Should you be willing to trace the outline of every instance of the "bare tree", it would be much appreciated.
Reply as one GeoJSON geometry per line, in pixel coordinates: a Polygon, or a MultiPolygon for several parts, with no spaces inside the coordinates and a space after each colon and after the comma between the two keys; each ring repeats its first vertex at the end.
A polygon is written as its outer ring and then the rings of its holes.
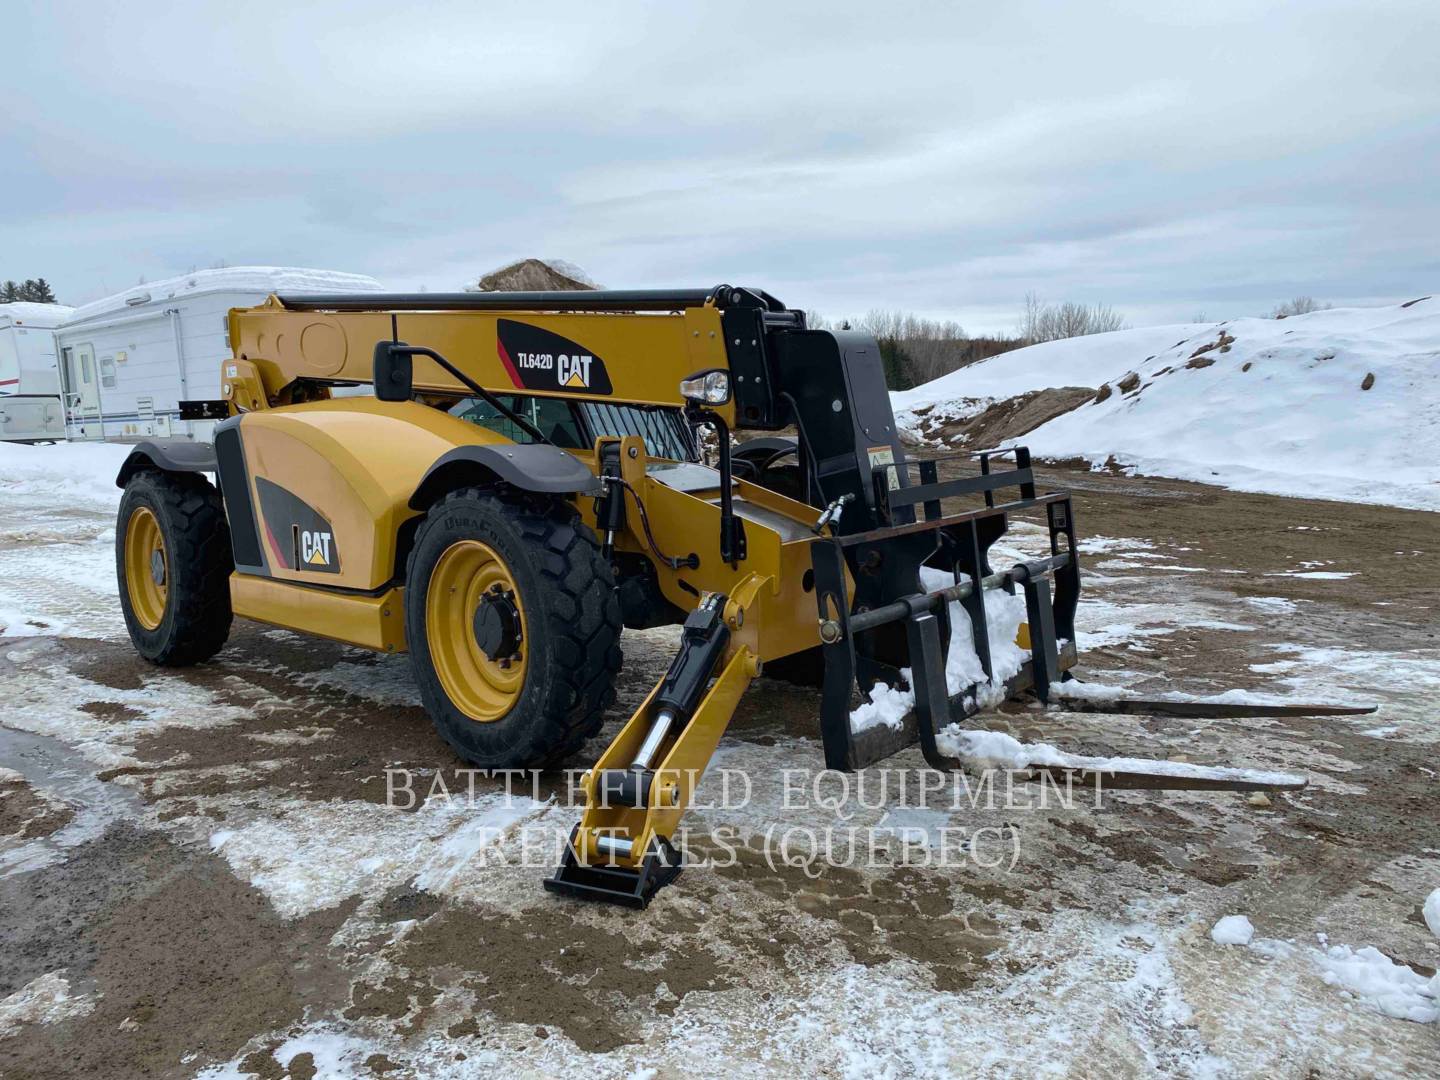
{"type": "Polygon", "coordinates": [[[1019,328],[1020,337],[1030,344],[1125,329],[1127,325],[1122,315],[1107,305],[1101,304],[1090,305],[1072,302],[1044,304],[1033,291],[1026,295],[1019,328]]]}
{"type": "Polygon", "coordinates": [[[1298,296],[1287,302],[1279,305],[1271,312],[1271,318],[1282,319],[1292,316],[1307,314],[1319,310],[1330,308],[1329,304],[1321,304],[1309,296],[1298,296]]]}
{"type": "Polygon", "coordinates": [[[860,327],[874,335],[882,344],[893,341],[903,354],[909,377],[917,384],[927,382],[965,364],[970,343],[961,325],[953,320],[931,320],[905,312],[876,309],[869,312],[859,323],[860,327]]]}

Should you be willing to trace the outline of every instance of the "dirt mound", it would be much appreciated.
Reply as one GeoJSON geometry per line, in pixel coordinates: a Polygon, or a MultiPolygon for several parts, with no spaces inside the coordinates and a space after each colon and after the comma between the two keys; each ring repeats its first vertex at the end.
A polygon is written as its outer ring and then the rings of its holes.
{"type": "Polygon", "coordinates": [[[993,403],[979,413],[964,419],[947,421],[925,432],[927,438],[940,440],[949,445],[983,447],[996,446],[1004,441],[1027,433],[1052,419],[1094,399],[1097,390],[1087,387],[1061,387],[1033,391],[993,403]]]}
{"type": "Polygon", "coordinates": [[[563,272],[545,261],[528,257],[481,276],[476,284],[467,287],[467,291],[489,292],[494,291],[544,291],[549,290],[568,291],[593,290],[595,286],[563,272]]]}

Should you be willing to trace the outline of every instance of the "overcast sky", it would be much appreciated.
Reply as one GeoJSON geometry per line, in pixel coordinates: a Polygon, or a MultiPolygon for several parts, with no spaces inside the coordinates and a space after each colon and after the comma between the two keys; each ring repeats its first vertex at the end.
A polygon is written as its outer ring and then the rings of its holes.
{"type": "Polygon", "coordinates": [[[853,4],[385,3],[97,4],[20,0],[7,18],[0,76],[0,279],[42,275],[72,304],[216,262],[309,266],[369,273],[395,289],[450,290],[514,257],[564,257],[610,287],[749,283],[832,317],[884,306],[957,319],[974,332],[1012,329],[1025,294],[1113,304],[1135,325],[1260,313],[1299,293],[1338,303],[1373,303],[1440,290],[1440,9],[1436,0],[1233,2],[853,4]]]}

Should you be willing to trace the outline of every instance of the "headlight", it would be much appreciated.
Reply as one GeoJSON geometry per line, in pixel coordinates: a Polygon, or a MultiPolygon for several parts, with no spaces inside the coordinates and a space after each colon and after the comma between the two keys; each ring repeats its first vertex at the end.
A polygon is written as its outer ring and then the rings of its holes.
{"type": "Polygon", "coordinates": [[[715,405],[725,404],[731,399],[728,371],[716,369],[697,373],[681,381],[679,387],[681,396],[688,401],[702,404],[715,405]]]}

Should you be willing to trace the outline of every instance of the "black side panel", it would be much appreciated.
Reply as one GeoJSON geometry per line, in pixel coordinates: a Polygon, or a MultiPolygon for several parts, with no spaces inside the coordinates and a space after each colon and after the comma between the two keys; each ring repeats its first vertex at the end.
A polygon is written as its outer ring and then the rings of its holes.
{"type": "Polygon", "coordinates": [[[210,443],[192,441],[188,439],[175,438],[143,441],[137,444],[123,464],[116,479],[116,485],[123,488],[132,476],[141,469],[151,467],[173,472],[214,472],[217,468],[215,451],[210,443]]]}
{"type": "Polygon", "coordinates": [[[266,570],[260,545],[239,427],[242,417],[237,416],[216,426],[214,448],[230,528],[234,560],[239,571],[254,574],[265,574],[266,570]]]}

